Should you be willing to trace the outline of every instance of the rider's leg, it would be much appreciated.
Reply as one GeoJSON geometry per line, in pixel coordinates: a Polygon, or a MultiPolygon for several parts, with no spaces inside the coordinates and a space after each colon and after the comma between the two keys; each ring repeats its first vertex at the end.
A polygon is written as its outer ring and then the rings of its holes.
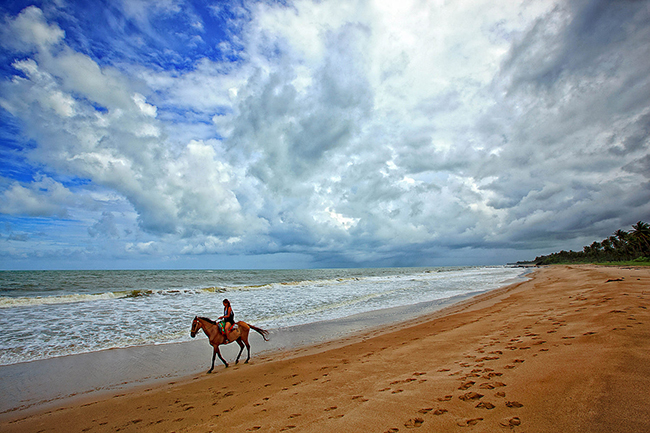
{"type": "Polygon", "coordinates": [[[230,340],[229,335],[230,329],[232,325],[228,322],[227,321],[224,325],[224,329],[226,338],[229,342],[230,340]]]}

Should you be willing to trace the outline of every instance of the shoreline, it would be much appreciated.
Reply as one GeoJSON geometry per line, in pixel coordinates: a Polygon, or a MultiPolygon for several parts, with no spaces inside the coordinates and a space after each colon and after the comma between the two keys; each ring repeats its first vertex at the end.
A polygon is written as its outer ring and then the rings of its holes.
{"type": "MultiPolygon", "coordinates": [[[[0,401],[0,421],[18,414],[30,414],[60,405],[94,397],[98,398],[115,393],[148,386],[154,386],[173,380],[181,380],[208,369],[212,350],[204,333],[199,333],[196,339],[189,341],[116,348],[0,366],[0,387],[5,395],[0,401]]],[[[291,356],[292,353],[340,340],[344,341],[369,332],[376,332],[406,320],[417,320],[486,292],[478,291],[443,299],[355,314],[341,319],[322,321],[282,328],[270,329],[271,337],[268,343],[255,333],[251,333],[251,362],[291,356]]],[[[233,363],[239,348],[235,343],[220,348],[225,359],[233,363]]],[[[501,289],[517,281],[525,281],[525,271],[520,276],[506,283],[501,289]]],[[[214,368],[224,366],[217,360],[214,368]]]]}
{"type": "MultiPolygon", "coordinates": [[[[457,431],[459,427],[476,427],[481,431],[564,431],[617,432],[650,430],[650,395],[650,342],[648,302],[650,295],[650,269],[604,268],[593,266],[541,267],[526,281],[483,293],[418,319],[357,333],[350,337],[256,357],[254,353],[250,364],[225,369],[219,365],[210,376],[203,371],[187,378],[100,397],[94,395],[46,410],[10,414],[0,420],[0,429],[7,432],[38,431],[217,431],[226,425],[233,431],[398,431],[417,426],[422,431],[457,431]]],[[[201,361],[207,370],[209,358],[201,361]]]]}

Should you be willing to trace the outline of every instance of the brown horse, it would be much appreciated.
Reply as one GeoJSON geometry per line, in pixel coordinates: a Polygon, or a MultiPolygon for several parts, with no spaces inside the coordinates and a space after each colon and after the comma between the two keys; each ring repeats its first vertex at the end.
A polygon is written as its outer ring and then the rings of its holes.
{"type": "Polygon", "coordinates": [[[208,373],[212,372],[214,368],[215,357],[218,355],[220,360],[224,363],[225,367],[228,367],[228,363],[222,357],[219,350],[219,345],[226,344],[235,341],[239,344],[240,350],[236,360],[236,364],[238,363],[245,344],[247,351],[247,358],[245,363],[248,363],[250,356],[250,346],[248,340],[250,329],[253,329],[261,335],[265,341],[268,341],[268,331],[248,324],[242,321],[236,323],[237,327],[228,333],[228,340],[220,331],[216,322],[208,318],[196,316],[193,321],[190,334],[193,339],[201,328],[208,337],[210,343],[214,348],[211,367],[208,373]]]}

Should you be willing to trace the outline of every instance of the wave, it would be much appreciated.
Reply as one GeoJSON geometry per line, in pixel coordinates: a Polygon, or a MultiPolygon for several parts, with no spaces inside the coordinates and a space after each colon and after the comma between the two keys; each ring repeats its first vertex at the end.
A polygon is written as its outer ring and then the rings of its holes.
{"type": "Polygon", "coordinates": [[[57,295],[31,296],[16,297],[6,296],[0,296],[0,309],[19,307],[31,307],[45,305],[65,304],[113,300],[120,299],[137,299],[146,298],[154,296],[173,296],[192,295],[206,293],[221,293],[237,291],[246,291],[270,289],[280,286],[292,285],[293,286],[299,286],[307,283],[303,281],[288,284],[282,283],[276,283],[257,285],[224,287],[214,286],[201,288],[173,289],[163,289],[159,290],[147,289],[122,290],[109,292],[82,294],[77,293],[57,295]]]}
{"type": "Polygon", "coordinates": [[[276,289],[289,290],[303,288],[312,288],[329,286],[344,285],[350,282],[399,280],[410,279],[432,279],[447,278],[440,274],[458,271],[466,271],[468,268],[458,268],[446,268],[409,273],[380,275],[352,276],[317,279],[299,279],[292,281],[282,281],[248,285],[231,285],[188,288],[150,289],[149,288],[111,291],[96,293],[73,293],[56,295],[18,296],[0,296],[0,309],[19,307],[31,307],[45,305],[106,301],[121,299],[139,299],[157,296],[174,296],[247,291],[270,290],[276,289]]]}
{"type": "Polygon", "coordinates": [[[113,292],[107,292],[109,293],[87,294],[72,294],[53,296],[18,297],[0,297],[0,308],[25,307],[44,305],[85,302],[92,301],[116,299],[116,298],[125,297],[113,292]]]}

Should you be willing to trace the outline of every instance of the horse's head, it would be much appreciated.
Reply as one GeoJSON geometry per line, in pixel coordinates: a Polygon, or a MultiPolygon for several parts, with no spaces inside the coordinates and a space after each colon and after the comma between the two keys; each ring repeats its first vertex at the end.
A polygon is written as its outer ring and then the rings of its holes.
{"type": "Polygon", "coordinates": [[[197,316],[195,316],[194,321],[193,319],[190,335],[193,339],[194,338],[201,327],[201,324],[197,316]]]}

